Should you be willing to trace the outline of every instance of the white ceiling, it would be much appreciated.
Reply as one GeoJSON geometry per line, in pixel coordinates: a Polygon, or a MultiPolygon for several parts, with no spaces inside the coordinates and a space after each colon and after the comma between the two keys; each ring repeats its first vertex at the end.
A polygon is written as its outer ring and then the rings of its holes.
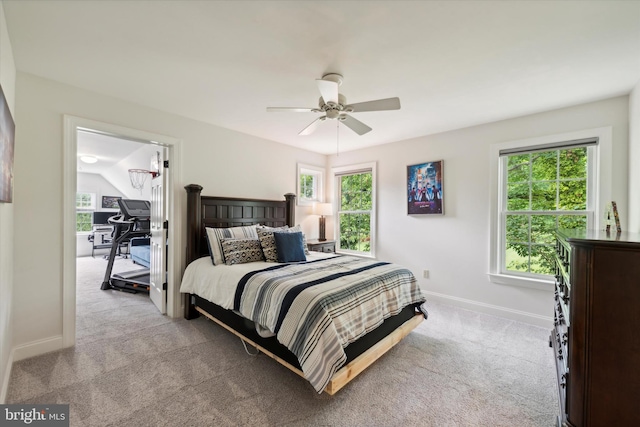
{"type": "Polygon", "coordinates": [[[132,154],[143,146],[144,143],[117,138],[111,136],[89,132],[79,131],[77,138],[77,172],[101,174],[132,154]],[[96,157],[97,162],[92,164],[84,163],[80,158],[87,155],[96,157]]]}
{"type": "Polygon", "coordinates": [[[266,113],[267,106],[316,107],[319,94],[314,80],[331,71],[345,76],[341,91],[350,103],[397,96],[401,98],[402,110],[352,114],[374,129],[362,137],[340,126],[340,151],[346,151],[626,94],[637,84],[640,77],[640,1],[280,1],[3,1],[17,69],[23,71],[172,113],[317,152],[334,153],[336,149],[336,122],[324,122],[313,136],[296,135],[317,117],[315,113],[266,113]]]}

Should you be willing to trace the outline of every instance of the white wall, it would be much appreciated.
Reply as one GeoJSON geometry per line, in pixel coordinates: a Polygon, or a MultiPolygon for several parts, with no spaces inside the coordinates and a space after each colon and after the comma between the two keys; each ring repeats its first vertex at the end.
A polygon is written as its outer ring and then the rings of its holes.
{"type": "MultiPolygon", "coordinates": [[[[0,203],[0,404],[4,403],[11,369],[12,357],[12,293],[14,281],[13,258],[14,228],[14,204],[0,203]]],[[[20,132],[15,112],[16,71],[12,48],[8,35],[3,5],[0,1],[0,83],[16,126],[16,135],[20,132]]]]}
{"type": "MultiPolygon", "coordinates": [[[[203,185],[205,195],[212,195],[275,199],[282,199],[284,193],[296,191],[296,163],[324,164],[325,156],[180,117],[19,72],[16,77],[19,96],[16,100],[17,112],[23,123],[37,123],[39,126],[25,126],[17,136],[15,171],[15,228],[21,230],[21,236],[15,243],[14,325],[13,338],[17,359],[62,347],[62,235],[57,227],[46,231],[32,225],[43,221],[41,206],[48,206],[46,221],[57,224],[62,224],[63,140],[63,113],[74,116],[172,137],[182,140],[183,175],[175,177],[180,188],[187,184],[194,183],[203,185]],[[34,241],[41,241],[46,236],[47,245],[33,245],[34,241]],[[34,262],[38,263],[38,269],[33,268],[34,262]]],[[[185,192],[181,190],[175,194],[177,202],[185,209],[185,192]]],[[[184,251],[178,250],[179,259],[173,261],[178,263],[178,269],[183,267],[184,251]]],[[[305,211],[298,209],[298,218],[305,228],[305,211]]],[[[184,247],[184,242],[178,240],[177,247],[184,247]]]]}
{"type": "Polygon", "coordinates": [[[629,185],[629,195],[628,193],[629,207],[628,211],[629,225],[628,230],[632,232],[640,233],[640,80],[629,96],[629,175],[628,179],[629,185]]]}
{"type": "MultiPolygon", "coordinates": [[[[494,143],[613,125],[613,159],[614,163],[613,196],[624,214],[621,221],[626,222],[627,202],[627,169],[628,97],[624,96],[602,101],[394,143],[342,154],[330,158],[331,167],[373,161],[377,161],[377,258],[400,263],[413,270],[428,298],[436,299],[478,310],[541,324],[548,324],[552,315],[553,292],[494,284],[488,280],[489,264],[489,215],[490,211],[489,164],[489,147],[494,143]],[[444,159],[444,216],[407,216],[406,211],[406,167],[413,164],[444,159]],[[422,279],[423,269],[430,269],[430,279],[422,279]]],[[[330,179],[329,197],[333,198],[333,184],[330,179]]]]}

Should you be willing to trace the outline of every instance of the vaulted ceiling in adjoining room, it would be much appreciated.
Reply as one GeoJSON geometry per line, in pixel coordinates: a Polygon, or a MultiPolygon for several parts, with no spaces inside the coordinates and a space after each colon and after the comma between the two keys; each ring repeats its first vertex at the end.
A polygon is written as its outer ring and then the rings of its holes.
{"type": "Polygon", "coordinates": [[[398,111],[352,113],[355,117],[374,129],[361,137],[340,125],[340,150],[351,150],[626,94],[640,80],[640,1],[303,1],[26,1],[4,0],[3,4],[18,70],[204,122],[321,153],[332,153],[336,151],[337,121],[324,121],[312,135],[301,136],[297,134],[317,117],[317,113],[266,113],[266,107],[317,107],[319,95],[315,80],[332,71],[344,75],[340,92],[352,103],[399,96],[402,108],[398,111]]]}

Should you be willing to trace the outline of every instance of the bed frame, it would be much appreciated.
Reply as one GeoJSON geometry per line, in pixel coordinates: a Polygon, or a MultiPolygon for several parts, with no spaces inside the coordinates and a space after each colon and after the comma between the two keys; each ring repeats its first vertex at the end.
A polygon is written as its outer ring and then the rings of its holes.
{"type": "MultiPolygon", "coordinates": [[[[222,228],[260,224],[276,227],[286,225],[295,226],[295,194],[285,194],[285,200],[276,201],[272,200],[247,199],[201,196],[202,186],[193,184],[185,187],[187,194],[187,235],[186,260],[187,264],[201,257],[209,255],[205,227],[222,228]]],[[[423,315],[413,306],[408,306],[397,315],[385,320],[382,325],[345,348],[347,360],[331,379],[324,391],[331,395],[334,394],[399,342],[423,321],[423,315]]],[[[257,334],[252,322],[198,296],[185,294],[185,318],[190,319],[203,315],[239,337],[244,341],[304,378],[303,373],[295,355],[273,337],[263,338],[257,334]]]]}

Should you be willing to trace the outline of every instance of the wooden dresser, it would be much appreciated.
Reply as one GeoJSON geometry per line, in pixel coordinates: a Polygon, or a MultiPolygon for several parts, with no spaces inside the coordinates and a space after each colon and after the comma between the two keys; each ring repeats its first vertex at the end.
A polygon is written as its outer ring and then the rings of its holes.
{"type": "Polygon", "coordinates": [[[640,426],[640,234],[582,230],[561,230],[557,233],[556,254],[556,276],[554,328],[551,333],[550,344],[554,348],[561,412],[557,423],[562,426],[640,426]]]}

